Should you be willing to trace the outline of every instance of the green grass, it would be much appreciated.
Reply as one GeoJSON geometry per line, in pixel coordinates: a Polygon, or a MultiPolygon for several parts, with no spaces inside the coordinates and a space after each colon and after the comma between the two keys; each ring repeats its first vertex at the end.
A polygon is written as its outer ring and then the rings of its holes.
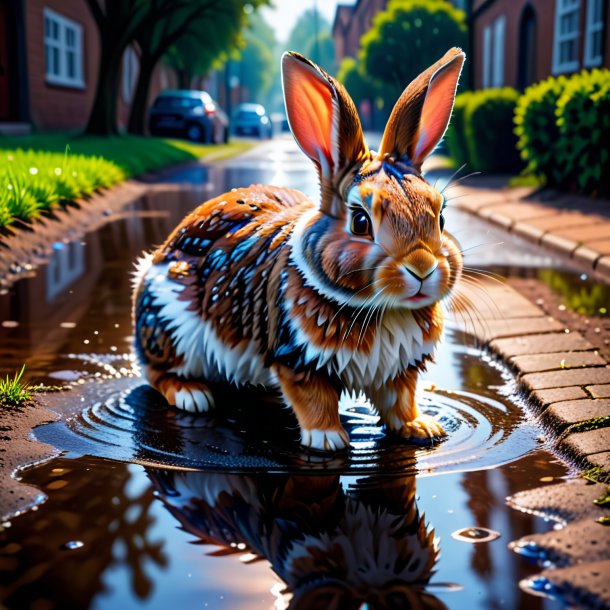
{"type": "Polygon", "coordinates": [[[16,373],[12,378],[8,375],[3,379],[0,378],[0,404],[15,406],[21,405],[31,400],[30,387],[28,384],[21,381],[25,368],[24,364],[20,371],[16,373]]]}
{"type": "Polygon", "coordinates": [[[240,141],[224,145],[202,145],[184,141],[148,137],[126,136],[103,138],[63,132],[14,137],[0,137],[0,229],[8,227],[18,219],[27,222],[32,222],[42,214],[77,199],[86,198],[96,191],[109,187],[126,179],[167,166],[211,155],[216,159],[228,157],[247,150],[252,144],[240,141]]]}

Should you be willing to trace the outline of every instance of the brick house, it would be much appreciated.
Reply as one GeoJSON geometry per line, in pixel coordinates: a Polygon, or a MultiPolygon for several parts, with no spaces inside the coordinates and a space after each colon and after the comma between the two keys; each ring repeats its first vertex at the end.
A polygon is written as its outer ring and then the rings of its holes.
{"type": "MultiPolygon", "coordinates": [[[[85,126],[93,101],[97,80],[97,71],[100,57],[100,42],[96,25],[85,0],[0,0],[0,132],[17,132],[27,130],[30,126],[39,130],[79,129],[85,126]]],[[[138,70],[137,48],[129,47],[124,55],[118,104],[118,118],[120,127],[126,125],[138,70]]],[[[151,89],[151,98],[162,88],[172,86],[175,81],[170,69],[160,65],[156,71],[151,89]]]]}
{"type": "Polygon", "coordinates": [[[471,51],[473,83],[475,89],[492,87],[509,86],[521,89],[550,75],[569,74],[585,69],[600,67],[610,68],[610,32],[607,0],[472,0],[471,25],[471,51]]]}

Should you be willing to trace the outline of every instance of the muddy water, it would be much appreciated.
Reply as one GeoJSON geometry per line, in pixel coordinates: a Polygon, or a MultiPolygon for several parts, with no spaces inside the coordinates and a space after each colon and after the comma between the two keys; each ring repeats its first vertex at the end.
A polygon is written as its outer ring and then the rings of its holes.
{"type": "MultiPolygon", "coordinates": [[[[313,193],[314,178],[292,149],[257,152],[212,173],[199,166],[166,176],[169,181],[196,183],[197,189],[168,188],[144,198],[98,230],[68,244],[58,243],[49,264],[0,294],[0,360],[2,370],[17,369],[25,360],[29,379],[52,384],[73,384],[75,389],[53,399],[61,421],[35,430],[36,436],[64,450],[64,456],[23,472],[24,481],[39,486],[48,498],[39,508],[2,525],[0,532],[0,603],[10,610],[88,608],[302,608],[409,608],[559,608],[559,604],[522,593],[517,583],[538,570],[507,549],[507,543],[527,533],[550,530],[552,524],[506,507],[505,496],[565,476],[567,471],[545,448],[515,395],[511,377],[487,359],[458,331],[450,331],[438,361],[426,374],[420,398],[423,409],[441,419],[451,436],[435,447],[407,446],[385,436],[365,404],[345,400],[340,412],[353,442],[348,456],[330,459],[301,452],[290,429],[293,425],[286,413],[259,397],[227,395],[221,417],[193,418],[167,410],[157,396],[142,386],[130,356],[130,268],[139,253],[160,241],[195,203],[230,186],[261,182],[289,185],[313,193]],[[452,534],[465,530],[492,530],[484,541],[452,534]]],[[[524,244],[496,245],[505,238],[454,212],[447,221],[469,252],[473,266],[490,266],[506,260],[515,267],[533,263],[553,268],[554,260],[524,244]]]]}

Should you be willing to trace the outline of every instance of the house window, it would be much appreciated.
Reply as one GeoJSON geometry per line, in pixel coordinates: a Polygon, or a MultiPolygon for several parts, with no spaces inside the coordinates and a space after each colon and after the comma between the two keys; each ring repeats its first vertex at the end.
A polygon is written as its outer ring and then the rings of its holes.
{"type": "Polygon", "coordinates": [[[575,71],[579,69],[578,52],[580,0],[556,0],[556,12],[553,57],[553,70],[554,74],[575,71]]]}
{"type": "Polygon", "coordinates": [[[493,87],[502,87],[504,84],[504,60],[505,38],[505,26],[506,20],[504,14],[496,19],[494,24],[493,41],[493,69],[491,81],[493,87]]]}
{"type": "Polygon", "coordinates": [[[588,0],[587,7],[585,37],[585,50],[584,63],[586,67],[595,67],[601,65],[603,58],[603,42],[604,20],[604,0],[588,0]]]}
{"type": "Polygon", "coordinates": [[[44,8],[44,37],[46,81],[49,83],[78,88],[84,88],[82,57],[82,26],[50,9],[44,8]]]}
{"type": "Polygon", "coordinates": [[[505,36],[505,16],[501,15],[490,25],[485,27],[483,31],[483,43],[482,88],[496,87],[500,87],[504,85],[505,36]]]}
{"type": "Polygon", "coordinates": [[[486,26],[483,31],[483,45],[482,84],[483,88],[489,88],[491,85],[491,69],[492,71],[491,52],[492,30],[491,26],[486,26]]]}

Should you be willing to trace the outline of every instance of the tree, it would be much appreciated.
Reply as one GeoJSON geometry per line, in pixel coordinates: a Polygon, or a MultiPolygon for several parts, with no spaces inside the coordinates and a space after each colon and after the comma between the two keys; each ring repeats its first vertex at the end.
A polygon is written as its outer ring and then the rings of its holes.
{"type": "Polygon", "coordinates": [[[360,59],[366,74],[384,84],[387,94],[395,99],[409,82],[438,59],[449,48],[455,46],[464,48],[467,43],[467,26],[464,12],[455,8],[446,0],[390,0],[388,8],[375,17],[372,28],[361,39],[360,59]]]}
{"type": "Polygon", "coordinates": [[[129,116],[128,131],[135,134],[143,134],[150,85],[155,67],[172,46],[176,45],[174,52],[174,58],[187,51],[190,55],[182,58],[185,73],[194,76],[194,70],[185,68],[189,62],[194,67],[202,68],[200,57],[205,58],[207,65],[202,66],[208,70],[215,58],[232,45],[237,45],[239,33],[246,20],[245,5],[262,4],[261,0],[189,0],[184,0],[181,7],[176,9],[169,17],[156,21],[148,28],[140,28],[134,37],[140,49],[140,69],[136,89],[129,116]]]}
{"type": "MultiPolygon", "coordinates": [[[[286,50],[291,51],[295,51],[308,57],[317,63],[322,63],[320,58],[316,49],[324,39],[323,34],[327,33],[332,39],[331,30],[331,25],[323,16],[320,12],[314,9],[308,9],[301,14],[290,33],[286,45],[286,50]]],[[[332,64],[334,65],[334,50],[332,64]]]]}
{"type": "Polygon", "coordinates": [[[324,30],[319,32],[317,37],[312,38],[306,48],[304,55],[322,67],[327,72],[334,75],[336,71],[335,52],[335,44],[330,30],[324,30]]]}
{"type": "Polygon", "coordinates": [[[277,43],[273,29],[268,24],[259,14],[253,14],[248,28],[244,32],[245,45],[241,52],[241,56],[237,66],[236,72],[239,77],[241,86],[247,90],[249,100],[263,103],[274,82],[279,81],[279,61],[275,61],[274,52],[277,43]]]}
{"type": "MultiPolygon", "coordinates": [[[[116,108],[121,60],[125,50],[137,32],[149,19],[149,11],[152,0],[124,0],[117,2],[98,0],[86,0],[93,16],[99,32],[101,49],[95,97],[86,128],[84,133],[100,135],[112,135],[118,133],[116,108]]],[[[159,0],[154,4],[163,4],[166,14],[171,0],[159,0]]]]}

